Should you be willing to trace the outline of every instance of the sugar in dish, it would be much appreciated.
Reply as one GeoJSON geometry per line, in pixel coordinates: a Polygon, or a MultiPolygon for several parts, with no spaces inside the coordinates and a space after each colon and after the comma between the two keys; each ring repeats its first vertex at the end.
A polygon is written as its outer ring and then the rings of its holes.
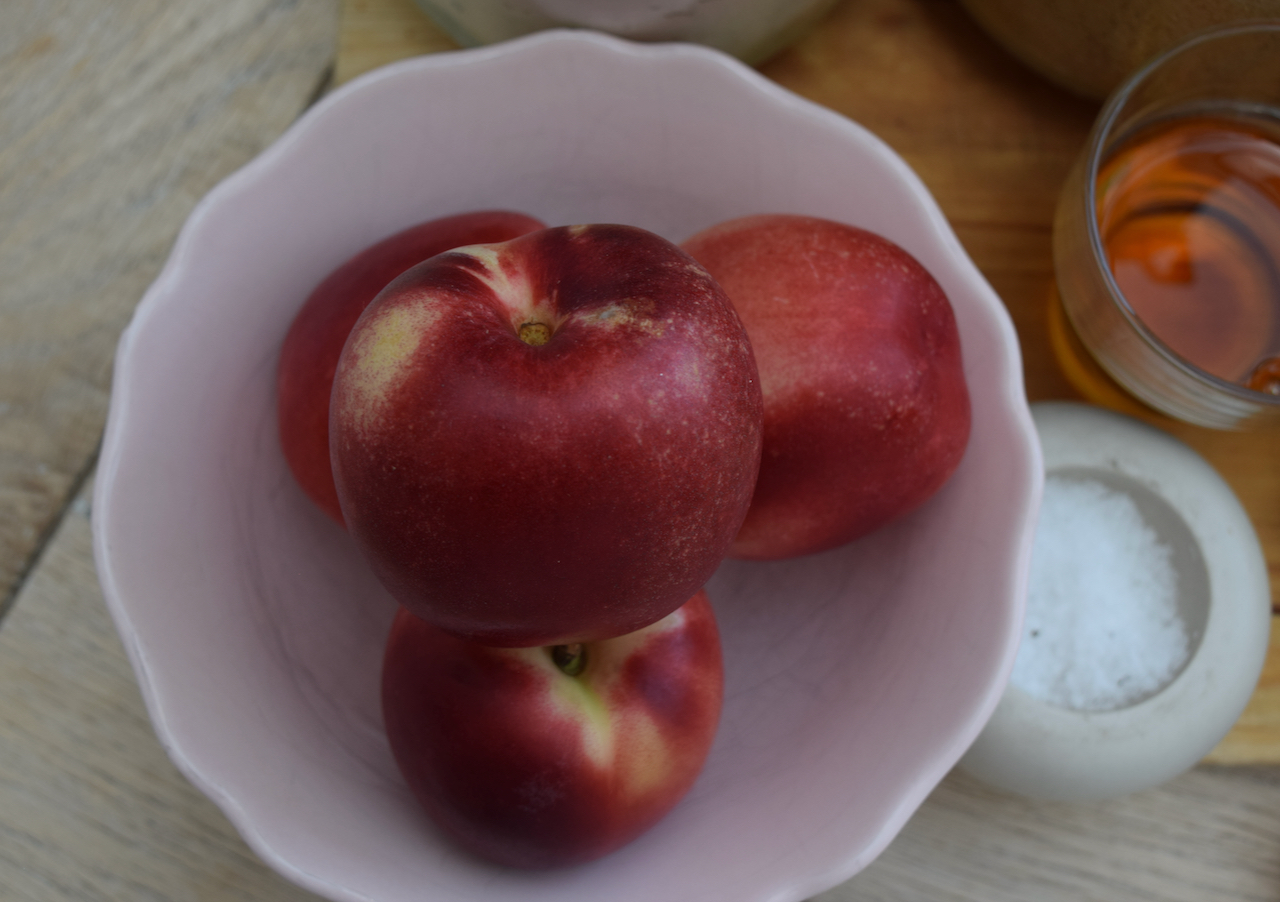
{"type": "Polygon", "coordinates": [[[1172,680],[1188,659],[1188,628],[1178,610],[1179,581],[1171,547],[1146,520],[1132,495],[1095,479],[1055,475],[1047,477],[1032,557],[1023,642],[1011,676],[1011,683],[1030,695],[1059,706],[1086,711],[1114,710],[1152,695],[1172,680]]]}
{"type": "Polygon", "coordinates": [[[1265,661],[1271,620],[1270,589],[1264,556],[1253,525],[1228,485],[1206,461],[1181,441],[1136,419],[1085,404],[1050,402],[1031,407],[1043,450],[1046,478],[1038,526],[1028,566],[1028,599],[1022,643],[1006,691],[989,722],[961,761],[961,768],[997,788],[1035,798],[1078,800],[1115,796],[1156,785],[1192,767],[1227,734],[1249,701],[1265,661]]]}

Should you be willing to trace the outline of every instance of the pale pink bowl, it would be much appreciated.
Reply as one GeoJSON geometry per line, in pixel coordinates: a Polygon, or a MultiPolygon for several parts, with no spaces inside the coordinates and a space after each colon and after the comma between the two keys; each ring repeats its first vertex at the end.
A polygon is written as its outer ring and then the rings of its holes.
{"type": "Polygon", "coordinates": [[[179,767],[224,810],[263,859],[297,883],[334,900],[781,901],[803,899],[847,879],[877,855],[973,740],[1000,698],[1015,653],[1042,465],[1024,396],[1016,337],[1001,303],[973,266],[920,181],[883,143],[850,121],[789,94],[725,55],[688,45],[640,46],[588,33],[547,32],[503,45],[406,61],[363,77],[323,100],[265,154],[225,181],[198,206],[121,342],[94,507],[99,574],[161,740],[179,767]],[[779,565],[727,563],[709,586],[724,630],[728,695],[722,729],[700,782],[667,819],[623,851],[585,867],[544,873],[510,873],[459,854],[439,836],[404,789],[382,732],[377,689],[381,647],[394,608],[344,534],[306,500],[287,471],[276,440],[273,378],[278,346],[299,303],[329,268],[374,240],[420,219],[488,206],[523,210],[554,224],[608,221],[644,226],[676,241],[727,217],[770,211],[814,214],[872,228],[907,247],[939,278],[957,310],[974,410],[973,439],[961,467],[943,491],[913,516],[843,550],[779,565]]]}

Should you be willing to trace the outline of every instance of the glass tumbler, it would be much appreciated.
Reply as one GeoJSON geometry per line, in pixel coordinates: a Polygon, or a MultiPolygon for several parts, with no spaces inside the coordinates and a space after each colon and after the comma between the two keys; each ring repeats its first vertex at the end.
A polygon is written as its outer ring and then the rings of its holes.
{"type": "MultiPolygon", "coordinates": [[[[1280,425],[1280,21],[1249,21],[1201,33],[1156,58],[1126,80],[1107,101],[1060,195],[1053,231],[1054,260],[1060,309],[1051,311],[1051,323],[1064,315],[1072,333],[1064,343],[1083,348],[1097,366],[1075,366],[1074,372],[1098,371],[1153,409],[1189,423],[1220,429],[1246,429],[1280,425]]],[[[1094,399],[1115,388],[1078,386],[1094,399]]]]}

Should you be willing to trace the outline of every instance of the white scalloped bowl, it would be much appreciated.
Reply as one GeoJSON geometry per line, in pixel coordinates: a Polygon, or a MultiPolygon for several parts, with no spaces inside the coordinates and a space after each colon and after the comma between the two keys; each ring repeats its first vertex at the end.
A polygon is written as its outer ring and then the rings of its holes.
{"type": "Polygon", "coordinates": [[[197,208],[121,341],[95,500],[96,557],[106,597],[131,658],[159,738],[182,771],[224,810],[253,848],[286,877],[333,900],[783,901],[803,899],[847,879],[879,853],[975,738],[1001,695],[1016,649],[1042,464],[1023,390],[1016,337],[1001,303],[970,262],[922,183],[884,144],[856,124],[790,94],[724,54],[690,45],[636,45],[586,32],[547,32],[501,45],[410,60],[370,74],[324,98],[266,153],[223,182],[197,208]],[[726,563],[710,584],[725,646],[727,695],[721,730],[699,783],[669,816],[633,844],[588,866],[532,874],[496,868],[454,851],[410,798],[388,751],[378,706],[379,655],[394,608],[342,531],[311,506],[289,476],[275,433],[274,370],[280,342],[301,299],[334,265],[374,240],[424,218],[492,206],[523,210],[553,224],[608,221],[640,225],[676,241],[728,217],[768,211],[813,214],[870,228],[905,246],[938,278],[956,308],[975,422],[966,457],[950,482],[922,509],[863,540],[827,554],[774,565],[726,563]]]}

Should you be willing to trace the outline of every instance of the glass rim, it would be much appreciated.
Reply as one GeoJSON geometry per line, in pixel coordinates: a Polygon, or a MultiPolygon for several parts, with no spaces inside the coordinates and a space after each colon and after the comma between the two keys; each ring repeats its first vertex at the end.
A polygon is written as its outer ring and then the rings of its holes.
{"type": "Polygon", "coordinates": [[[1085,219],[1090,250],[1112,301],[1146,345],[1172,366],[1186,375],[1245,402],[1262,406],[1280,408],[1280,396],[1258,391],[1220,377],[1191,363],[1168,347],[1136,314],[1116,282],[1108,261],[1099,230],[1096,186],[1103,153],[1122,109],[1140,85],[1171,59],[1204,43],[1245,34],[1272,33],[1280,38],[1280,19],[1265,18],[1244,20],[1198,32],[1155,56],[1125,79],[1106,101],[1093,127],[1086,147],[1085,198],[1085,219]]]}

